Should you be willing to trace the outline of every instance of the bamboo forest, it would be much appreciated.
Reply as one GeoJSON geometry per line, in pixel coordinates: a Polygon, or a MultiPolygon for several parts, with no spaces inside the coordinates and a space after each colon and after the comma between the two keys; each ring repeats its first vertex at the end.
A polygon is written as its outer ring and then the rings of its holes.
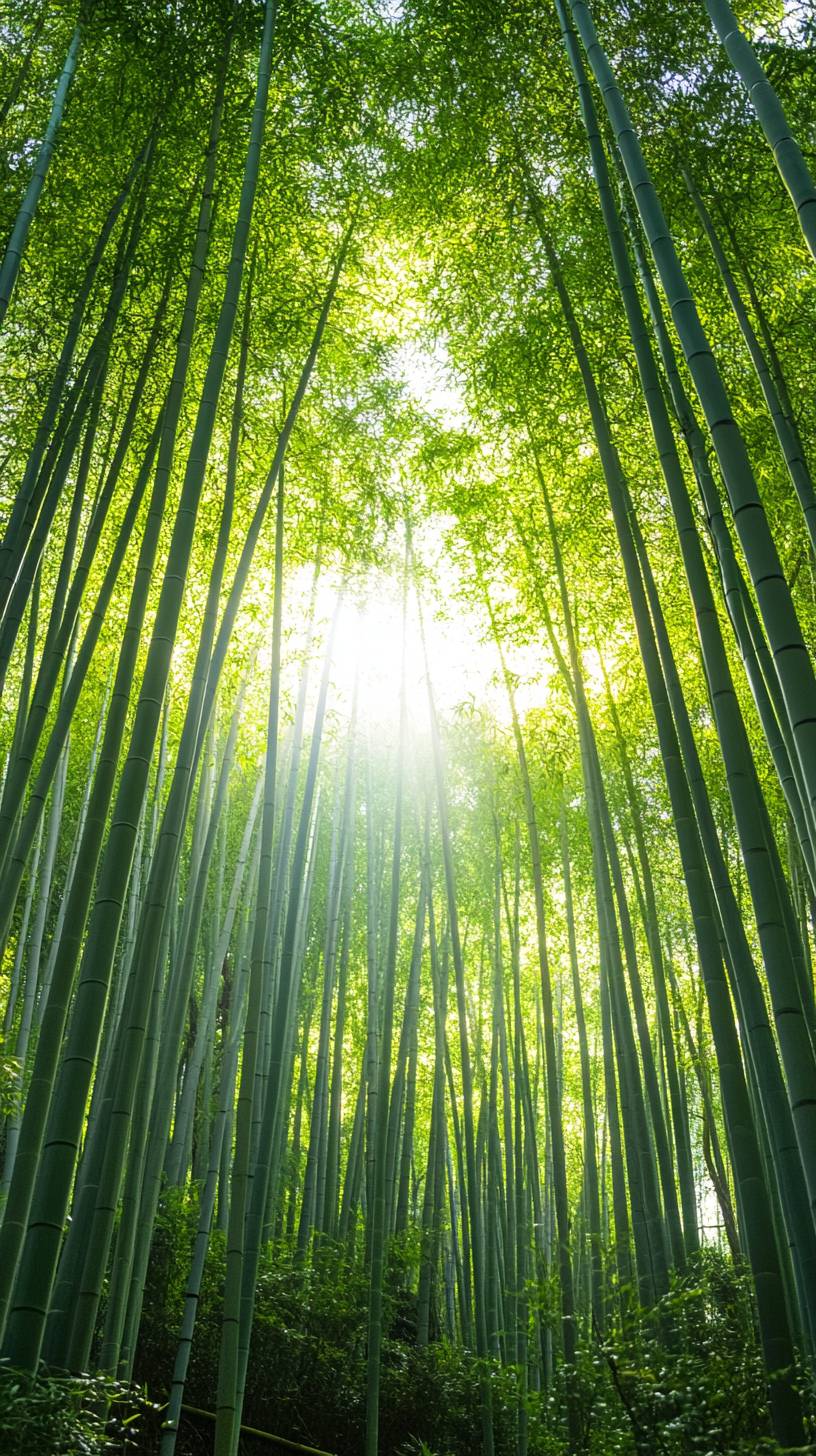
{"type": "Polygon", "coordinates": [[[0,0],[0,1453],[4,1456],[266,1456],[777,1456],[816,1449],[816,6],[807,0],[501,0],[0,0]]]}

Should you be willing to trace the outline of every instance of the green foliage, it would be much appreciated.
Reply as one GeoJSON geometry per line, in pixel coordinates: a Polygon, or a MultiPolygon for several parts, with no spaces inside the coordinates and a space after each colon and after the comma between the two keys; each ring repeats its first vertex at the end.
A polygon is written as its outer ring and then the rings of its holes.
{"type": "Polygon", "coordinates": [[[121,1453],[139,1448],[141,1422],[145,1414],[155,1410],[144,1392],[101,1375],[73,1375],[42,1370],[33,1376],[13,1369],[5,1362],[0,1362],[0,1451],[28,1456],[102,1456],[106,1453],[121,1453]]]}
{"type": "Polygon", "coordinates": [[[602,1452],[657,1452],[667,1456],[745,1456],[779,1450],[770,1436],[763,1386],[762,1364],[756,1342],[750,1278],[720,1255],[708,1249],[697,1256],[688,1277],[675,1280],[672,1287],[651,1312],[628,1321],[625,1330],[608,1336],[592,1353],[586,1379],[606,1392],[596,1398],[593,1415],[592,1449],[602,1452]]]}
{"type": "MultiPolygon", "coordinates": [[[[603,1341],[584,1331],[577,1374],[585,1453],[594,1456],[771,1456],[777,1449],[769,1434],[762,1365],[756,1342],[749,1275],[709,1248],[697,1257],[692,1268],[650,1312],[629,1308],[623,1328],[617,1323],[603,1341]]],[[[340,1246],[323,1243],[310,1266],[301,1265],[289,1244],[270,1245],[260,1274],[243,1422],[345,1456],[357,1456],[364,1431],[367,1280],[361,1263],[340,1246]]],[[[481,1456],[479,1363],[472,1353],[441,1338],[420,1349],[415,1342],[415,1301],[406,1286],[402,1252],[391,1261],[386,1291],[386,1336],[383,1352],[380,1430],[383,1456],[481,1456]]],[[[191,1226],[189,1205],[176,1198],[163,1207],[146,1294],[137,1373],[158,1399],[168,1387],[191,1226]]],[[[210,1411],[217,1362],[224,1245],[216,1237],[208,1263],[187,1398],[190,1404],[210,1411]]],[[[530,1456],[564,1456],[566,1446],[556,1389],[526,1395],[530,1456]]],[[[515,1453],[519,1390],[517,1369],[489,1361],[497,1456],[515,1453]]],[[[182,1424],[179,1451],[195,1453],[206,1424],[191,1414],[182,1424]]]]}

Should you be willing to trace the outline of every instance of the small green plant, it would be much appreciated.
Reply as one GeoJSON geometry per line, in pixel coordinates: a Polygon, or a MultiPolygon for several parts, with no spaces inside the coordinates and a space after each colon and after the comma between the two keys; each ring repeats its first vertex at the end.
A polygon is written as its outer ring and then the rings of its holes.
{"type": "Polygon", "coordinates": [[[33,1376],[0,1362],[0,1450],[7,1456],[101,1456],[105,1453],[121,1453],[136,1447],[141,1417],[153,1408],[144,1392],[101,1375],[75,1375],[42,1371],[33,1376]]]}

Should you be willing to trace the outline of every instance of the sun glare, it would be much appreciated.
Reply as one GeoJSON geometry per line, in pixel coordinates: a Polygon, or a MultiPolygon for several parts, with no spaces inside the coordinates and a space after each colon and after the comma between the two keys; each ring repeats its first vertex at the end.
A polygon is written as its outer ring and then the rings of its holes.
{"type": "MultiPolygon", "coordinates": [[[[473,604],[448,541],[455,523],[452,517],[432,515],[414,525],[413,546],[421,565],[421,605],[413,585],[409,591],[403,628],[403,591],[400,571],[373,570],[344,591],[338,571],[324,570],[319,583],[315,605],[315,649],[326,643],[338,601],[342,599],[333,642],[330,711],[350,715],[356,691],[358,720],[363,724],[392,734],[399,720],[404,636],[405,680],[409,717],[420,732],[428,730],[428,676],[439,713],[447,718],[463,707],[484,711],[504,726],[510,725],[511,713],[497,651],[484,608],[473,604]]],[[[426,337],[413,337],[409,335],[396,352],[394,362],[408,395],[449,429],[463,429],[468,423],[465,395],[442,345],[426,337]]],[[[546,705],[554,664],[541,646],[507,646],[504,652],[514,679],[516,702],[521,715],[546,705]]],[[[284,618],[295,634],[290,666],[294,676],[314,586],[311,569],[304,567],[289,578],[284,618]]],[[[393,272],[394,259],[383,260],[393,272]]]]}
{"type": "MultiPolygon", "coordinates": [[[[447,717],[463,706],[484,710],[505,726],[511,719],[496,648],[486,633],[486,623],[469,607],[444,590],[435,600],[429,595],[422,603],[422,621],[415,591],[408,596],[404,634],[405,680],[409,718],[421,733],[428,725],[428,674],[439,713],[447,717]]],[[[403,611],[401,583],[386,576],[372,576],[365,593],[347,594],[341,604],[333,643],[330,704],[333,711],[350,716],[356,690],[358,719],[372,731],[392,732],[399,719],[403,653],[403,611]]],[[[550,663],[531,648],[527,653],[516,652],[510,665],[518,680],[517,701],[522,713],[545,704],[551,672],[550,663]]],[[[340,592],[340,582],[327,575],[318,588],[316,611],[319,635],[325,643],[340,592]]]]}

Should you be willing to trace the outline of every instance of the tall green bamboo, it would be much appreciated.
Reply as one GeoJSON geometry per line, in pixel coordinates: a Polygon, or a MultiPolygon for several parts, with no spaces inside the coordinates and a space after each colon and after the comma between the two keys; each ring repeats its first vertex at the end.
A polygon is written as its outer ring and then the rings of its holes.
{"type": "Polygon", "coordinates": [[[224,292],[201,395],[127,757],[121,777],[87,937],[86,961],[93,961],[94,977],[80,975],[80,984],[87,988],[86,996],[78,995],[72,1021],[84,1050],[63,1064],[71,1070],[59,1092],[58,1122],[43,1149],[38,1180],[42,1199],[28,1226],[15,1299],[6,1332],[6,1352],[21,1366],[34,1366],[39,1353],[89,1082],[109,971],[120,926],[124,892],[131,866],[138,810],[142,800],[177,628],[205,469],[238,303],[260,165],[260,156],[270,79],[275,10],[271,3],[266,8],[251,133],[224,292]]]}
{"type": "Polygon", "coordinates": [[[0,324],[4,318],[15,286],[28,236],[48,173],[69,92],[76,68],[82,36],[82,20],[74,28],[63,66],[56,87],[47,126],[35,160],[33,171],[16,216],[0,267],[0,324]]]}
{"type": "Polygon", "coordinates": [[[720,40],[753,106],[783,181],[794,205],[802,231],[812,255],[816,260],[816,187],[800,147],[791,133],[784,110],[778,96],[758,58],[755,50],[739,27],[737,19],[728,0],[704,0],[705,7],[720,40]]]}
{"type": "Polygon", "coordinates": [[[707,422],[728,495],[734,520],[777,667],[811,808],[816,804],[816,680],[778,552],[758,492],[745,441],[731,410],[721,373],[707,338],[638,139],[637,132],[598,37],[585,0],[570,0],[570,12],[602,97],[649,246],[666,295],[682,350],[707,422]]]}

